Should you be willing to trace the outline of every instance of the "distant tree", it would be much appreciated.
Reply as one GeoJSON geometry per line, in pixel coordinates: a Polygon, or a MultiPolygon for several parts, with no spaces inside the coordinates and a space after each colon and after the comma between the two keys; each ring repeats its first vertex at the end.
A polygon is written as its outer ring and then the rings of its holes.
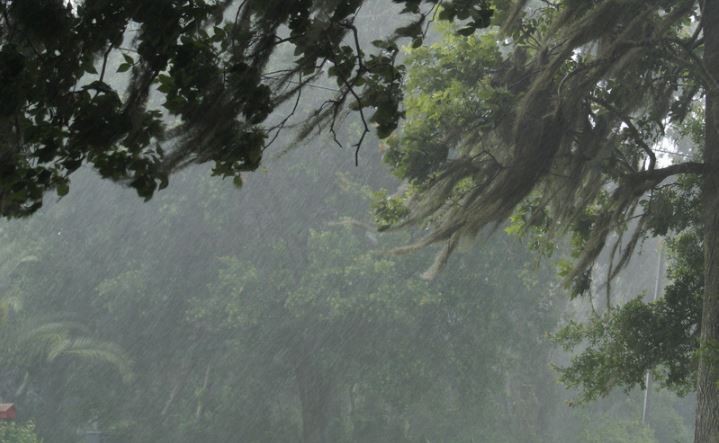
{"type": "Polygon", "coordinates": [[[7,443],[42,443],[42,440],[37,436],[33,423],[22,424],[18,424],[14,422],[8,422],[6,423],[0,423],[0,441],[7,443]]]}
{"type": "MultiPolygon", "coordinates": [[[[610,253],[607,283],[607,305],[611,307],[611,281],[625,266],[643,237],[693,229],[704,258],[701,281],[682,280],[681,259],[678,263],[675,285],[664,302],[633,313],[636,317],[616,317],[611,327],[650,332],[645,345],[630,348],[645,357],[635,360],[629,355],[624,362],[642,362],[622,371],[616,365],[597,380],[583,379],[593,389],[605,391],[615,384],[643,384],[643,372],[663,363],[669,365],[668,383],[693,375],[692,364],[683,357],[698,354],[696,442],[719,441],[719,368],[715,345],[719,339],[719,261],[713,258],[719,253],[719,133],[717,129],[719,61],[719,1],[599,1],[518,2],[499,33],[459,38],[439,47],[417,49],[407,84],[407,121],[399,135],[388,140],[385,156],[399,176],[411,182],[406,193],[381,205],[379,215],[389,227],[428,222],[433,228],[426,238],[396,252],[407,252],[432,243],[443,242],[445,246],[426,276],[434,276],[462,237],[471,237],[487,226],[497,226],[514,215],[514,221],[544,236],[572,232],[576,260],[563,271],[576,295],[591,289],[591,269],[603,249],[610,253]],[[696,149],[668,164],[661,160],[663,139],[690,126],[698,136],[696,149]],[[701,314],[694,309],[697,290],[702,304],[701,314]],[[667,330],[679,336],[660,338],[667,330]],[[645,328],[634,324],[646,318],[645,328]]],[[[703,261],[689,260],[700,267],[703,261]]]]}
{"type": "MultiPolygon", "coordinates": [[[[127,353],[116,344],[98,339],[88,326],[40,306],[33,306],[28,294],[19,288],[24,283],[16,282],[5,289],[6,295],[0,299],[0,375],[0,398],[22,404],[25,416],[32,416],[39,425],[38,431],[52,436],[58,442],[68,437],[77,438],[78,427],[86,426],[94,417],[88,409],[97,408],[98,403],[107,400],[100,397],[96,388],[93,396],[88,380],[93,373],[103,373],[106,382],[114,381],[126,386],[133,379],[132,364],[127,353]],[[87,402],[86,408],[70,407],[79,397],[87,402]],[[65,409],[61,415],[56,412],[65,409]]],[[[0,441],[15,442],[9,435],[29,435],[35,425],[11,428],[0,425],[0,441]]],[[[24,269],[14,274],[15,278],[28,270],[24,269]]]]}
{"type": "MultiPolygon", "coordinates": [[[[454,266],[431,284],[416,278],[426,256],[398,259],[375,254],[380,239],[359,220],[368,220],[367,199],[369,184],[394,186],[373,150],[373,169],[353,168],[337,176],[340,163],[351,167],[351,158],[327,145],[289,153],[265,172],[252,174],[239,194],[230,183],[204,176],[208,169],[197,167],[177,175],[173,187],[139,208],[132,193],[79,171],[74,191],[60,203],[46,206],[30,219],[0,223],[0,236],[7,248],[0,249],[0,277],[10,285],[2,293],[23,295],[26,316],[67,312],[87,325],[87,335],[119,344],[132,359],[134,378],[125,385],[111,366],[70,359],[55,359],[68,366],[35,372],[23,399],[42,436],[61,443],[76,441],[75,431],[92,420],[111,442],[263,441],[302,442],[306,419],[306,440],[370,442],[435,441],[446,438],[459,442],[483,439],[493,442],[537,441],[537,436],[548,434],[562,410],[557,387],[546,362],[551,344],[543,337],[553,326],[564,303],[554,298],[551,270],[546,267],[535,273],[534,262],[517,239],[497,236],[485,248],[454,256],[454,266]],[[73,405],[65,416],[50,413],[59,403],[73,405]],[[13,271],[21,251],[35,258],[13,271]]],[[[20,377],[3,377],[12,394],[24,380],[20,377]]]]}
{"type": "MultiPolygon", "coordinates": [[[[231,257],[223,258],[216,281],[211,282],[208,293],[194,298],[188,316],[194,329],[205,331],[208,342],[219,343],[231,341],[236,349],[206,362],[221,371],[228,365],[228,354],[242,359],[245,377],[257,377],[265,386],[297,386],[303,443],[344,441],[403,442],[449,438],[466,442],[481,429],[474,424],[502,420],[498,413],[473,407],[478,397],[513,416],[506,423],[519,425],[505,437],[527,442],[530,434],[539,439],[549,426],[542,419],[537,397],[541,394],[532,377],[511,380],[492,366],[527,359],[542,361],[548,346],[532,346],[526,335],[541,334],[556,313],[549,309],[538,309],[524,331],[506,331],[504,324],[525,317],[520,300],[533,297],[532,286],[514,274],[514,268],[526,265],[521,254],[500,258],[504,266],[486,258],[491,254],[462,257],[456,272],[432,286],[412,276],[415,263],[374,256],[367,248],[367,239],[361,230],[353,235],[348,228],[309,232],[305,251],[291,251],[280,242],[271,245],[273,266],[259,268],[231,257]],[[476,273],[488,274],[506,283],[504,288],[491,283],[471,285],[476,273]],[[427,402],[443,405],[447,412],[433,412],[427,402]],[[509,409],[501,399],[506,395],[517,395],[509,409]],[[299,258],[303,266],[292,263],[299,258]]],[[[511,239],[497,240],[505,248],[522,247],[511,239]]],[[[533,375],[538,380],[548,374],[546,366],[533,375]]],[[[227,411],[216,410],[212,415],[236,413],[234,407],[227,411]]],[[[253,430],[249,428],[243,438],[251,439],[253,430]]],[[[552,297],[548,291],[541,300],[552,297]]]]}

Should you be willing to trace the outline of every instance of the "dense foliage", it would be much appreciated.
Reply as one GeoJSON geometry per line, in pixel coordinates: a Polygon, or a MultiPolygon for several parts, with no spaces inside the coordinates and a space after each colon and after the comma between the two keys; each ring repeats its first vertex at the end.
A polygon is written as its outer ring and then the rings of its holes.
{"type": "Polygon", "coordinates": [[[612,389],[621,385],[626,390],[636,386],[644,386],[646,372],[651,370],[655,379],[667,387],[680,393],[690,392],[695,389],[703,281],[701,273],[703,257],[700,240],[695,232],[687,232],[672,241],[672,266],[669,273],[672,283],[665,289],[663,298],[648,303],[640,296],[605,313],[593,315],[588,323],[572,322],[560,330],[554,338],[568,350],[582,350],[562,372],[562,381],[571,386],[581,386],[583,390],[583,399],[587,400],[606,395],[612,389]]]}
{"type": "Polygon", "coordinates": [[[367,442],[482,441],[495,442],[578,441],[636,441],[640,435],[659,442],[686,439],[686,427],[672,400],[658,401],[655,430],[636,423],[639,403],[616,399],[589,409],[567,410],[549,367],[553,348],[545,335],[555,327],[565,304],[554,284],[550,267],[538,267],[517,239],[502,235],[488,241],[484,249],[457,254],[449,271],[430,284],[416,277],[425,255],[400,260],[377,253],[379,238],[364,224],[371,187],[394,184],[380,174],[367,177],[361,169],[337,175],[339,165],[352,162],[342,153],[311,150],[292,153],[265,172],[247,177],[247,193],[237,193],[232,184],[204,178],[206,170],[190,170],[178,176],[174,187],[140,208],[131,194],[83,172],[77,179],[77,191],[28,220],[2,225],[5,318],[0,328],[7,334],[23,324],[56,334],[57,341],[19,341],[9,334],[3,342],[18,346],[2,348],[2,399],[15,401],[21,414],[36,421],[39,435],[52,442],[77,441],[78,433],[99,429],[110,442],[278,441],[319,442],[367,442]],[[63,343],[62,337],[76,346],[93,339],[85,354],[69,352],[47,360],[47,345],[63,343]],[[20,349],[39,358],[23,360],[12,349],[20,349]],[[116,354],[94,354],[89,351],[110,346],[116,354]],[[89,197],[100,189],[106,197],[102,202],[89,197]]]}
{"type": "Polygon", "coordinates": [[[387,160],[397,175],[413,184],[403,196],[411,211],[398,225],[428,222],[435,229],[416,246],[446,241],[453,245],[459,237],[476,235],[484,226],[502,224],[519,207],[526,225],[561,234],[571,231],[575,234],[576,265],[567,278],[578,284],[579,292],[588,286],[580,282],[606,244],[608,235],[615,230],[621,233],[633,228],[624,245],[613,246],[611,276],[615,276],[627,261],[641,236],[666,214],[658,200],[662,193],[644,195],[677,173],[701,173],[702,165],[692,160],[660,169],[653,147],[666,136],[666,128],[681,125],[695,116],[695,101],[702,93],[700,82],[666,53],[672,48],[642,46],[642,53],[635,49],[634,33],[657,33],[656,40],[690,45],[698,33],[690,34],[691,2],[672,5],[634,5],[647,17],[643,27],[631,25],[638,19],[621,8],[614,10],[608,5],[562,3],[534,5],[518,17],[510,35],[495,29],[475,36],[447,35],[441,43],[414,49],[406,87],[406,123],[387,143],[387,160]],[[607,23],[627,32],[610,38],[607,23]]]}
{"type": "MultiPolygon", "coordinates": [[[[531,265],[514,239],[498,239],[488,251],[458,259],[456,272],[431,285],[416,278],[416,261],[377,256],[375,235],[360,226],[369,190],[354,183],[353,179],[294,156],[265,176],[255,176],[245,185],[257,199],[237,195],[231,184],[199,179],[203,170],[178,177],[176,187],[132,215],[119,218],[118,213],[137,211],[131,197],[109,185],[102,191],[113,198],[89,203],[87,194],[98,191],[94,177],[79,176],[80,190],[31,220],[4,226],[4,280],[10,282],[3,293],[11,315],[3,322],[3,331],[12,332],[24,323],[53,335],[53,339],[25,341],[6,336],[28,360],[22,366],[9,349],[3,352],[3,394],[36,420],[40,433],[56,442],[73,441],[78,432],[96,425],[115,441],[230,441],[417,441],[449,438],[463,442],[492,428],[497,441],[514,441],[521,435],[544,432],[551,417],[537,402],[551,379],[547,358],[548,342],[536,343],[555,321],[551,289],[529,274],[520,279],[514,270],[531,265]],[[48,360],[48,346],[68,342],[91,351],[90,335],[96,354],[67,353],[48,360]],[[291,189],[333,189],[318,199],[291,189]],[[533,358],[544,368],[536,374],[518,362],[533,358]],[[523,309],[532,299],[544,307],[531,312],[523,309]],[[108,349],[111,341],[116,357],[96,353],[108,349]],[[502,429],[517,428],[516,432],[501,438],[502,429]],[[72,321],[83,329],[61,330],[72,321]],[[224,201],[240,198],[242,204],[227,206],[224,201]],[[516,322],[526,326],[517,330],[505,326],[516,322]],[[80,229],[77,217],[82,213],[85,221],[80,229]],[[177,239],[192,236],[191,245],[177,239]],[[508,403],[508,391],[518,399],[508,403]]],[[[302,158],[322,155],[324,166],[344,155],[313,153],[302,158]]]]}
{"type": "MultiPolygon", "coordinates": [[[[584,400],[605,396],[617,385],[631,391],[649,370],[666,386],[684,393],[699,387],[698,442],[719,434],[719,395],[714,341],[719,338],[719,270],[710,258],[719,248],[719,188],[714,111],[697,104],[702,97],[711,109],[719,66],[719,7],[715,1],[479,2],[395,1],[415,20],[370,44],[357,22],[363,0],[295,1],[219,1],[9,0],[0,2],[0,161],[0,215],[14,217],[37,212],[48,189],[67,194],[70,175],[88,162],[101,177],[128,184],[147,199],[168,183],[170,174],[195,163],[212,162],[212,172],[243,184],[239,173],[258,168],[264,151],[295,113],[309,116],[301,136],[323,127],[338,141],[351,136],[358,151],[373,124],[382,138],[385,159],[404,182],[401,194],[376,193],[373,202],[382,228],[421,225],[430,234],[420,239],[406,231],[401,253],[444,242],[424,280],[436,279],[462,241],[512,218],[511,232],[532,232],[535,249],[553,251],[550,239],[570,232],[574,256],[561,270],[576,297],[598,288],[593,269],[606,251],[606,310],[592,313],[588,323],[571,322],[555,336],[566,347],[582,349],[562,370],[563,382],[581,387],[584,400]],[[670,235],[672,281],[663,299],[648,303],[638,298],[621,305],[616,280],[645,236],[670,235]],[[658,153],[677,127],[692,133],[704,163],[693,157],[666,165],[658,153]],[[437,45],[422,46],[433,19],[456,21],[437,45]],[[300,95],[328,74],[334,95],[324,100],[300,95]],[[346,106],[358,111],[358,125],[343,134],[336,124],[346,106]],[[411,44],[409,76],[397,61],[402,37],[411,44]]],[[[346,195],[368,195],[345,177],[337,182],[319,173],[317,162],[284,169],[275,189],[259,191],[240,208],[228,209],[233,198],[220,183],[177,180],[182,193],[153,202],[153,212],[118,223],[119,206],[77,205],[73,211],[51,208],[48,224],[11,225],[4,234],[2,322],[2,397],[18,398],[35,411],[40,433],[68,441],[98,425],[117,441],[194,441],[204,438],[274,441],[469,441],[498,427],[492,441],[520,441],[541,431],[548,442],[558,437],[546,431],[552,413],[540,411],[538,391],[547,389],[548,374],[515,369],[521,360],[546,362],[547,345],[537,339],[553,328],[560,311],[552,307],[550,278],[520,273],[530,264],[504,237],[493,240],[485,251],[461,254],[454,269],[433,282],[414,279],[417,261],[380,256],[372,250],[377,239],[346,195]],[[308,203],[298,212],[291,189],[314,190],[337,204],[328,208],[308,203]],[[74,212],[105,221],[80,231],[74,212]],[[290,234],[274,236],[265,229],[280,218],[290,234]],[[265,220],[263,202],[285,201],[265,220]],[[85,249],[112,251],[112,259],[99,260],[85,249]],[[66,417],[51,413],[59,407],[69,411],[66,417]],[[176,242],[177,235],[198,241],[176,242]]],[[[608,425],[585,434],[585,441],[652,441],[650,429],[611,417],[608,425]]]]}
{"type": "MultiPolygon", "coordinates": [[[[419,0],[394,0],[412,18],[410,23],[376,40],[374,51],[360,46],[360,37],[355,20],[365,0],[276,0],[182,0],[134,1],[118,0],[4,0],[0,2],[0,160],[0,216],[24,216],[41,206],[44,192],[54,188],[60,196],[69,192],[69,174],[88,162],[104,177],[128,184],[146,199],[168,183],[169,174],[191,163],[213,162],[213,174],[238,177],[240,172],[258,168],[265,147],[282,125],[261,125],[278,105],[300,94],[303,88],[325,72],[336,81],[338,93],[317,112],[314,124],[336,119],[340,108],[350,101],[362,112],[365,134],[373,121],[382,135],[394,129],[400,116],[400,67],[395,65],[398,38],[409,38],[419,46],[423,39],[427,15],[433,13],[437,0],[428,2],[430,11],[421,11],[419,0]],[[274,54],[293,53],[281,67],[267,67],[274,54]]],[[[489,2],[446,1],[441,17],[466,21],[469,30],[487,26],[492,12],[489,2]]]]}
{"type": "Polygon", "coordinates": [[[0,441],[8,443],[42,443],[42,440],[36,435],[34,426],[32,423],[24,424],[17,424],[13,422],[8,422],[4,423],[0,423],[0,441]]]}
{"type": "Polygon", "coordinates": [[[552,252],[547,239],[571,234],[573,257],[561,270],[574,296],[604,289],[607,311],[594,314],[587,324],[571,323],[557,338],[567,346],[585,350],[563,372],[565,382],[585,388],[585,399],[607,394],[614,387],[642,386],[645,371],[653,371],[666,385],[682,392],[696,388],[699,392],[696,442],[719,438],[719,395],[716,382],[717,283],[717,261],[698,258],[715,256],[717,248],[717,166],[715,112],[705,108],[716,102],[716,73],[719,68],[719,39],[713,14],[719,14],[713,2],[536,2],[522,1],[523,10],[501,28],[465,37],[451,33],[441,42],[412,50],[406,87],[406,123],[387,143],[387,159],[397,175],[409,182],[404,191],[378,207],[379,222],[388,228],[418,224],[430,227],[428,236],[396,251],[403,254],[440,241],[444,246],[424,276],[434,278],[462,238],[472,237],[512,217],[512,230],[537,233],[540,252],[552,252]],[[647,236],[674,236],[671,247],[676,249],[670,275],[673,280],[664,299],[648,304],[638,299],[619,307],[629,294],[620,294],[612,285],[647,236]],[[664,151],[691,135],[692,149],[663,160],[664,151]],[[604,277],[597,283],[597,267],[603,267],[604,277]]]}

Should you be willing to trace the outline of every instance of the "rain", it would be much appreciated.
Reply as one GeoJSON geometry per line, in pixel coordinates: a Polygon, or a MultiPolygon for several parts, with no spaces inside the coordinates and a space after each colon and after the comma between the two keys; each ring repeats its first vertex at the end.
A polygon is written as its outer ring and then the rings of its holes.
{"type": "Polygon", "coordinates": [[[719,2],[437,0],[0,0],[0,443],[273,443],[719,443],[719,296],[719,135],[715,121],[719,104],[719,2]]]}

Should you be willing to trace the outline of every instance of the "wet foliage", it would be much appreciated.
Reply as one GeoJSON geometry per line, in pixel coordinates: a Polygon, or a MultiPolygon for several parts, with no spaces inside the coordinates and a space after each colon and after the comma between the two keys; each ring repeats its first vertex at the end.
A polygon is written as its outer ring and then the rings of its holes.
{"type": "MultiPolygon", "coordinates": [[[[13,217],[31,214],[41,206],[44,192],[54,189],[61,197],[69,191],[69,174],[88,162],[104,177],[130,185],[144,199],[167,185],[171,173],[191,163],[212,162],[214,175],[239,177],[240,172],[258,168],[272,128],[261,125],[273,109],[300,92],[311,81],[324,72],[337,81],[338,94],[318,110],[312,125],[337,118],[338,111],[350,101],[361,112],[365,129],[357,148],[373,122],[382,136],[396,128],[399,117],[401,66],[396,65],[397,39],[407,38],[421,45],[428,19],[418,0],[397,1],[414,21],[374,42],[375,53],[360,47],[355,18],[365,0],[311,1],[221,0],[161,1],[89,0],[72,2],[61,0],[0,1],[0,131],[1,135],[0,215],[13,217]],[[266,68],[275,53],[293,51],[293,58],[272,74],[266,68]]],[[[441,16],[466,20],[470,30],[488,26],[492,11],[489,2],[447,2],[441,16]]]]}
{"type": "Polygon", "coordinates": [[[695,0],[672,1],[202,0],[0,0],[0,218],[0,399],[19,405],[19,422],[0,424],[0,441],[68,443],[100,436],[105,442],[279,441],[308,443],[351,442],[689,442],[692,393],[699,390],[696,441],[703,442],[719,432],[718,358],[715,344],[719,310],[712,303],[719,272],[711,258],[719,244],[719,192],[716,117],[716,71],[719,64],[719,11],[695,0]],[[649,301],[646,265],[655,257],[655,237],[665,240],[669,267],[657,270],[655,299],[649,301]],[[641,389],[657,399],[641,407],[641,389]]]}

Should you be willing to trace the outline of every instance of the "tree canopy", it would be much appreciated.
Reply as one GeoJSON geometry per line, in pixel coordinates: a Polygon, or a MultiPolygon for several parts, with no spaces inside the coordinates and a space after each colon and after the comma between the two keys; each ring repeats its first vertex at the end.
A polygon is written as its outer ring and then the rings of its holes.
{"type": "Polygon", "coordinates": [[[631,9],[614,8],[608,4],[544,4],[518,19],[510,33],[485,33],[479,38],[456,37],[444,49],[419,48],[412,55],[418,68],[411,72],[407,84],[407,122],[400,133],[388,141],[387,159],[397,174],[414,185],[404,198],[411,199],[407,223],[422,222],[433,215],[436,230],[418,246],[477,234],[485,226],[504,223],[518,207],[526,225],[544,227],[553,232],[575,232],[578,264],[569,278],[576,278],[581,293],[584,274],[602,250],[612,229],[622,230],[633,217],[639,219],[625,248],[614,248],[618,259],[609,273],[614,276],[631,255],[632,248],[647,229],[658,234],[666,233],[666,211],[656,203],[660,196],[644,196],[672,175],[703,172],[702,163],[692,160],[666,165],[657,164],[658,144],[667,134],[667,127],[680,127],[697,112],[696,101],[704,93],[702,79],[692,74],[698,69],[683,58],[682,45],[695,45],[701,34],[691,29],[692,2],[637,6],[648,20],[642,22],[631,9]]]}
{"type": "MultiPolygon", "coordinates": [[[[415,45],[421,44],[429,14],[433,13],[438,1],[429,2],[429,11],[423,11],[419,0],[394,1],[412,18],[411,23],[374,42],[375,52],[361,46],[355,19],[366,0],[243,0],[163,0],[154,2],[115,0],[5,0],[0,3],[0,133],[3,139],[0,148],[0,216],[26,216],[40,207],[44,193],[53,188],[60,196],[68,193],[70,173],[89,162],[103,177],[128,184],[146,199],[168,183],[169,174],[189,164],[213,162],[213,174],[239,178],[240,172],[258,168],[263,151],[283,124],[262,125],[270,113],[324,73],[336,80],[337,96],[327,101],[313,118],[315,123],[334,121],[347,101],[361,111],[366,133],[374,122],[382,135],[395,129],[399,116],[401,67],[395,65],[398,38],[411,38],[415,45]],[[267,68],[277,53],[292,54],[278,67],[267,68]],[[108,80],[111,73],[123,74],[123,79],[108,80]]],[[[492,12],[490,2],[445,1],[442,18],[467,20],[467,30],[487,26],[492,12]]]]}
{"type": "Polygon", "coordinates": [[[439,241],[445,245],[425,277],[435,276],[459,241],[512,219],[513,229],[553,237],[571,234],[574,259],[562,271],[575,296],[602,285],[606,293],[608,314],[592,324],[565,329],[560,337],[568,343],[589,342],[590,347],[565,373],[565,382],[584,385],[590,397],[605,394],[617,384],[642,385],[645,370],[656,370],[670,386],[696,386],[699,393],[696,441],[715,441],[719,431],[719,408],[714,361],[719,287],[715,286],[717,245],[716,162],[713,100],[719,70],[715,2],[677,1],[524,2],[501,28],[470,37],[455,36],[440,45],[414,49],[406,87],[406,123],[386,143],[386,158],[398,176],[410,182],[405,191],[388,199],[377,208],[380,221],[387,228],[427,223],[431,231],[424,239],[395,251],[403,254],[439,241]],[[611,283],[625,267],[644,237],[668,235],[676,237],[673,283],[664,299],[648,306],[638,301],[614,310],[611,283]],[[609,257],[605,278],[593,285],[594,266],[603,252],[609,257]],[[692,149],[681,152],[671,147],[675,143],[688,144],[692,149]],[[696,258],[699,250],[706,260],[696,258]]]}

